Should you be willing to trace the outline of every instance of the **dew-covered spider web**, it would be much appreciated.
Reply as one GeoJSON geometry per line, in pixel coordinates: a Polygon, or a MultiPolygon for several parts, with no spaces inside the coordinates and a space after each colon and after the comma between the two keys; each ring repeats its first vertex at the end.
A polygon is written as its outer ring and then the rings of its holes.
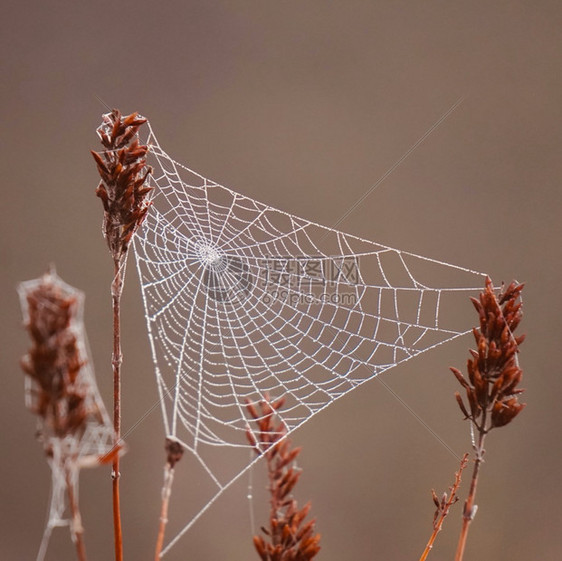
{"type": "MultiPolygon", "coordinates": [[[[53,427],[53,418],[51,414],[39,416],[37,436],[42,442],[51,472],[51,493],[44,532],[37,557],[37,561],[44,559],[52,532],[57,527],[68,526],[73,540],[80,524],[79,516],[73,516],[69,500],[70,492],[78,502],[79,471],[83,468],[94,467],[104,463],[105,456],[112,451],[114,442],[114,430],[98,390],[92,365],[83,320],[84,296],[82,292],[62,281],[52,269],[41,278],[19,283],[18,290],[25,324],[29,324],[30,318],[28,297],[32,295],[38,308],[42,309],[42,313],[58,313],[53,308],[53,302],[45,295],[47,290],[61,298],[72,302],[73,312],[68,329],[76,346],[80,366],[71,390],[84,396],[83,409],[85,417],[79,429],[60,435],[53,427]]],[[[27,408],[35,412],[41,409],[42,389],[36,381],[26,374],[25,379],[25,398],[27,408]]],[[[69,412],[64,409],[65,401],[58,402],[58,414],[64,417],[69,412]]]]}
{"type": "MultiPolygon", "coordinates": [[[[286,402],[279,415],[290,433],[349,391],[400,363],[468,332],[464,317],[467,295],[481,290],[483,274],[392,248],[326,227],[269,206],[213,182],[171,159],[162,149],[147,122],[148,137],[142,141],[150,145],[149,162],[153,167],[153,203],[134,243],[166,434],[191,451],[215,489],[212,500],[202,505],[204,511],[248,466],[251,456],[235,452],[248,447],[246,402],[285,396],[286,402]]],[[[183,534],[200,515],[199,511],[179,533],[183,534]]],[[[179,535],[169,543],[164,553],[177,541],[179,535]]]]}

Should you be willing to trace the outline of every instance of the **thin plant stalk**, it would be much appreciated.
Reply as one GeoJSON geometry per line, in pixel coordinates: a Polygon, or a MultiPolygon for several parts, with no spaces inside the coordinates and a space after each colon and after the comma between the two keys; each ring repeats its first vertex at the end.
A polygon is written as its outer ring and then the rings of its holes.
{"type": "Polygon", "coordinates": [[[451,486],[449,497],[445,492],[440,501],[433,491],[433,499],[437,508],[434,519],[433,526],[433,531],[421,556],[419,561],[425,561],[433,547],[435,541],[439,532],[441,531],[445,517],[447,516],[452,505],[458,501],[457,493],[460,486],[462,473],[468,463],[468,453],[462,457],[459,470],[455,474],[455,483],[451,486]]]}
{"type": "Polygon", "coordinates": [[[155,551],[155,561],[160,561],[164,540],[165,530],[168,520],[168,509],[174,475],[174,469],[167,464],[165,468],[164,482],[162,490],[162,498],[160,515],[159,520],[159,526],[155,551]]]}
{"type": "MultiPolygon", "coordinates": [[[[111,286],[113,310],[113,350],[112,357],[113,379],[113,413],[115,440],[115,448],[120,448],[121,432],[121,377],[120,370],[123,358],[121,349],[120,334],[120,307],[123,284],[122,272],[125,265],[120,259],[114,259],[114,278],[111,286]]],[[[116,453],[112,463],[112,486],[114,533],[115,555],[116,561],[122,561],[123,557],[122,529],[120,513],[120,490],[119,486],[120,476],[120,455],[116,453]]]]}
{"type": "MultiPolygon", "coordinates": [[[[475,504],[475,499],[480,469],[483,459],[484,450],[485,432],[480,432],[478,440],[475,446],[475,457],[469,493],[464,505],[462,520],[462,525],[455,557],[455,561],[462,561],[467,540],[470,523],[473,519],[477,508],[475,504]]],[[[485,423],[485,412],[483,419],[485,423]]]]}
{"type": "Polygon", "coordinates": [[[168,520],[168,510],[172,487],[174,476],[175,465],[181,460],[184,452],[183,445],[175,438],[170,436],[165,439],[165,447],[167,458],[164,470],[164,481],[162,491],[162,497],[158,532],[155,551],[155,561],[160,561],[164,541],[165,531],[168,520]]]}
{"type": "Polygon", "coordinates": [[[81,517],[76,489],[76,482],[72,476],[71,469],[66,465],[65,470],[66,487],[71,515],[71,524],[73,541],[75,545],[78,561],[87,561],[84,537],[84,530],[81,517]]]}
{"type": "Polygon", "coordinates": [[[480,327],[473,329],[477,350],[470,350],[471,357],[467,363],[467,379],[457,368],[451,368],[454,375],[466,393],[466,402],[457,391],[455,395],[458,404],[466,419],[470,421],[472,434],[478,434],[473,446],[475,454],[473,471],[469,493],[464,505],[462,525],[454,561],[462,561],[467,540],[469,528],[477,509],[475,499],[481,465],[483,461],[485,436],[493,429],[507,425],[524,409],[525,404],[519,402],[518,397],[524,390],[519,387],[523,373],[518,361],[519,348],[525,336],[515,336],[514,332],[520,323],[522,316],[520,295],[524,285],[513,282],[500,291],[499,295],[495,294],[492,282],[488,277],[485,289],[480,295],[479,299],[472,299],[480,320],[480,327]]]}
{"type": "MultiPolygon", "coordinates": [[[[113,343],[112,364],[114,388],[114,415],[115,449],[121,447],[121,365],[123,360],[120,341],[120,305],[126,266],[126,260],[131,239],[143,221],[150,205],[148,195],[153,189],[145,184],[151,171],[146,162],[148,146],[138,144],[138,130],[147,121],[135,113],[125,116],[115,109],[103,116],[103,121],[97,131],[104,149],[101,153],[92,152],[102,181],[96,189],[96,195],[101,199],[104,209],[103,232],[113,259],[114,267],[114,275],[111,287],[113,310],[113,343]]],[[[119,482],[120,476],[120,463],[119,454],[115,454],[112,463],[112,477],[115,556],[116,561],[123,561],[122,530],[121,526],[119,482]]]]}

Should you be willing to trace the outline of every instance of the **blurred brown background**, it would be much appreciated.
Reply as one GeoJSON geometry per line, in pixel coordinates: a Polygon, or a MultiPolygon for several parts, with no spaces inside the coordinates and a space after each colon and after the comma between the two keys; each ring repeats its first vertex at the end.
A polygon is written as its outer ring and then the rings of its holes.
{"type": "MultiPolygon", "coordinates": [[[[2,335],[0,558],[8,560],[34,560],[42,533],[49,488],[49,472],[34,436],[34,420],[23,406],[23,378],[17,362],[28,346],[15,291],[17,282],[39,276],[53,261],[64,280],[86,291],[86,322],[101,392],[110,402],[110,259],[101,235],[101,203],[93,196],[98,177],[88,149],[98,148],[95,130],[105,109],[95,96],[125,112],[138,111],[149,117],[165,151],[212,179],[273,206],[331,226],[463,95],[465,101],[339,226],[342,230],[395,247],[489,273],[497,284],[514,278],[526,282],[524,331],[529,335],[521,357],[528,408],[513,424],[490,435],[478,499],[480,507],[469,537],[466,560],[556,560],[562,558],[560,365],[561,317],[561,224],[562,8],[559,1],[327,1],[316,0],[3,2],[2,64],[3,216],[1,221],[2,335]]],[[[433,508],[429,490],[446,491],[458,466],[454,457],[375,380],[336,403],[293,436],[304,447],[299,500],[312,499],[323,546],[319,559],[329,561],[348,559],[417,560],[431,531],[433,508]]],[[[384,380],[458,455],[470,449],[469,433],[452,395],[457,386],[447,366],[464,366],[472,339],[466,336],[385,373],[384,380]]],[[[123,461],[123,514],[127,560],[152,559],[161,482],[163,432],[157,408],[127,438],[131,450],[123,461]]],[[[242,479],[206,514],[165,560],[247,561],[258,558],[252,548],[246,478],[242,479]]],[[[136,274],[131,262],[125,291],[124,328],[124,430],[134,425],[157,400],[136,274]]],[[[83,472],[81,490],[90,560],[112,559],[109,469],[83,472]]],[[[430,559],[452,560],[460,523],[460,503],[448,519],[430,559]]],[[[55,531],[47,559],[74,559],[66,529],[55,531]]],[[[253,474],[257,526],[267,519],[259,466],[253,474]]],[[[187,496],[197,488],[186,464],[177,468],[177,496],[187,496]]],[[[171,527],[181,528],[183,499],[172,500],[171,527]]],[[[477,319],[467,301],[467,327],[477,319]]]]}

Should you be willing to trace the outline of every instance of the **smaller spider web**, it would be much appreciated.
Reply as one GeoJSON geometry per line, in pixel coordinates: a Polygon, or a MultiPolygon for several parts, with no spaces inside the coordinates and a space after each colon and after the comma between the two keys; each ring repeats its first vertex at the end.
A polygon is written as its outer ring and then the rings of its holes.
{"type": "Polygon", "coordinates": [[[133,241],[166,433],[191,451],[220,493],[248,467],[248,454],[225,470],[224,450],[248,449],[246,403],[284,396],[285,404],[279,414],[289,433],[357,386],[404,361],[468,332],[462,320],[468,294],[479,292],[484,274],[399,250],[320,225],[272,207],[217,184],[171,159],[160,147],[148,122],[149,135],[142,141],[150,145],[149,160],[154,169],[151,181],[155,188],[151,209],[133,241]]]}
{"type": "MultiPolygon", "coordinates": [[[[17,286],[25,324],[29,322],[29,306],[27,298],[28,294],[35,292],[42,283],[47,282],[57,287],[58,291],[65,296],[75,298],[76,313],[69,327],[76,338],[76,344],[82,364],[74,384],[76,388],[81,388],[85,396],[84,409],[89,412],[82,430],[59,437],[46,422],[38,421],[38,435],[43,444],[51,472],[51,489],[45,528],[36,561],[44,560],[52,532],[56,527],[68,526],[73,537],[74,531],[68,499],[68,489],[71,488],[77,501],[79,486],[79,473],[81,469],[100,465],[102,458],[114,449],[114,431],[97,386],[83,319],[84,293],[64,282],[53,270],[41,278],[23,282],[17,286]]],[[[37,410],[38,388],[36,384],[29,376],[25,376],[25,397],[26,407],[32,411],[37,410]]]]}

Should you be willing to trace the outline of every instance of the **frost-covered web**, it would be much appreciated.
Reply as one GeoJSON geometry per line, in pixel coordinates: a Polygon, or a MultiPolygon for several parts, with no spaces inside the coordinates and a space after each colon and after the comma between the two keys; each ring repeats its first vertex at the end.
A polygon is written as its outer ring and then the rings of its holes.
{"type": "MultiPolygon", "coordinates": [[[[83,425],[83,430],[63,436],[57,436],[46,421],[38,420],[38,435],[43,445],[51,471],[51,493],[44,532],[36,561],[42,561],[45,556],[51,534],[56,527],[69,526],[72,538],[77,528],[73,528],[73,519],[68,499],[69,488],[78,501],[79,469],[100,465],[103,457],[113,449],[114,430],[98,390],[91,361],[83,319],[84,294],[61,280],[53,270],[41,278],[20,283],[18,287],[24,322],[29,323],[29,312],[28,295],[36,291],[41,284],[45,282],[55,287],[62,296],[75,298],[76,313],[69,328],[76,338],[76,345],[82,365],[77,375],[75,387],[80,388],[85,396],[84,407],[88,414],[83,425]]],[[[25,397],[27,409],[36,411],[40,390],[29,376],[25,376],[25,397]]]]}
{"type": "MultiPolygon", "coordinates": [[[[402,251],[328,228],[271,207],[210,181],[175,161],[163,151],[148,124],[149,163],[153,166],[154,201],[134,244],[166,433],[190,450],[214,485],[215,497],[201,506],[204,511],[249,465],[248,453],[236,455],[236,450],[248,448],[246,404],[270,396],[287,398],[280,416],[290,432],[359,385],[402,362],[467,332],[464,314],[467,293],[479,291],[483,274],[402,251]]],[[[177,541],[173,539],[164,553],[177,541]]]]}

